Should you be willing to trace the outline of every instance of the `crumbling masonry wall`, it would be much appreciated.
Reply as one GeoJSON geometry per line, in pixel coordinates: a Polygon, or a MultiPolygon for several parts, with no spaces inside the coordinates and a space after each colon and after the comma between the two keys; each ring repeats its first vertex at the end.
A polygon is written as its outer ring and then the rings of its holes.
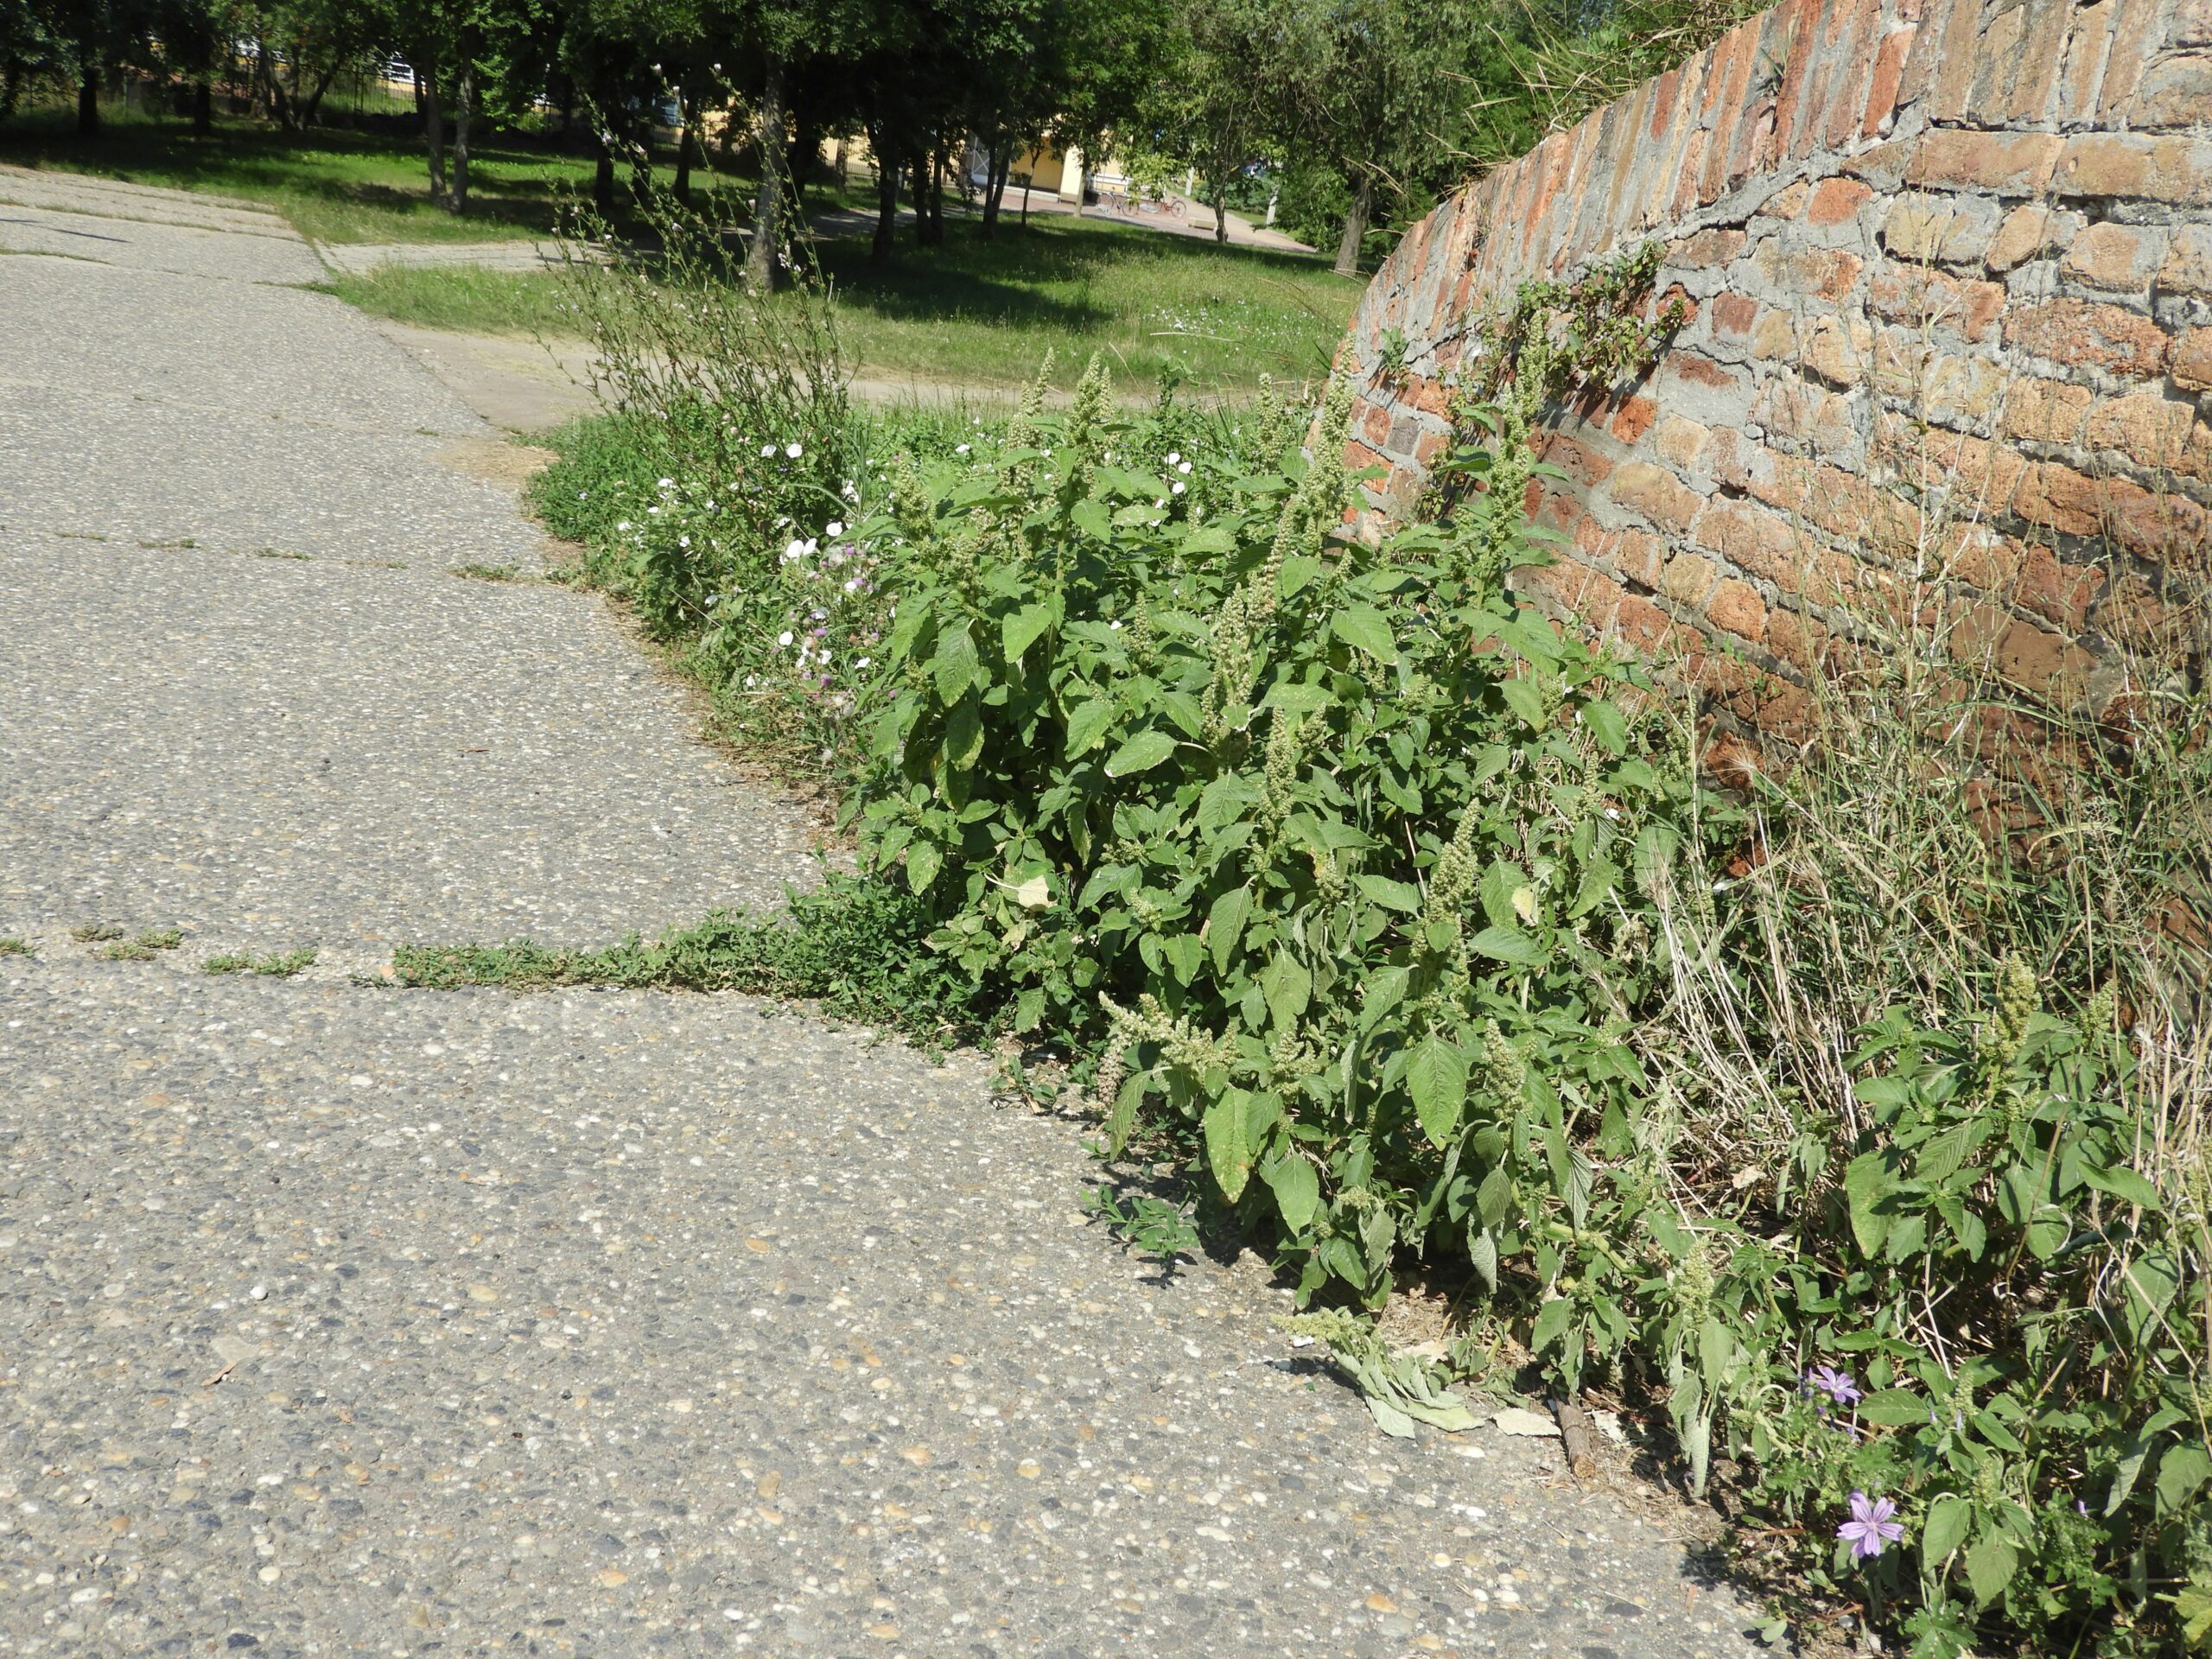
{"type": "Polygon", "coordinates": [[[1531,485],[1531,507],[1571,539],[1556,565],[1520,574],[1516,585],[1641,647],[1681,651],[1730,715],[1774,731],[1794,723],[1814,664],[1882,636],[1868,618],[1934,620],[2037,696],[2101,709],[2164,664],[2202,658],[2212,430],[2212,0],[1790,0],[1445,203],[1408,234],[1372,282],[1338,359],[1360,387],[1348,458],[1389,469],[1366,493],[1370,521],[1412,512],[1451,433],[1454,394],[1480,346],[1474,321],[1528,276],[1567,277],[1651,238],[1665,248],[1651,303],[1681,295],[1690,316],[1637,385],[1548,412],[1538,447],[1566,480],[1531,485]]]}

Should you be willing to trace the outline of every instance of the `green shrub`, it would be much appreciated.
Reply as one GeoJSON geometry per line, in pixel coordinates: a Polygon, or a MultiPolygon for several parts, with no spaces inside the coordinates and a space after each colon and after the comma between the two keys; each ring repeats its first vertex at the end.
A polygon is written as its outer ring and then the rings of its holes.
{"type": "MultiPolygon", "coordinates": [[[[1448,518],[1370,547],[1339,537],[1341,469],[1297,456],[1213,482],[1198,506],[1114,414],[1096,366],[1065,418],[1028,417],[988,466],[950,480],[903,468],[887,510],[860,527],[898,601],[868,702],[873,762],[855,799],[870,857],[927,904],[932,948],[1014,1006],[1014,1024],[1090,1056],[1110,1141],[1178,1149],[1206,1208],[1227,1211],[1314,1294],[1380,1302],[1408,1256],[1464,1264],[1488,1311],[1563,1392],[1599,1384],[1664,1411],[1700,1491],[1721,1452],[1742,1459],[1746,1540],[1782,1538],[1802,1595],[1849,1605],[1933,1656],[1986,1644],[2147,1653],[2207,1606],[2205,1065],[2145,962],[2121,974],[2114,940],[2204,873],[2202,743],[2150,744],[2070,810],[2110,825],[2154,805],[2168,827],[2139,834],[2098,901],[2109,938],[2088,950],[2067,918],[2085,868],[2026,865],[1973,829],[1974,792],[1932,766],[1926,734],[1895,723],[1872,750],[1893,772],[1870,791],[1861,756],[1834,756],[1725,802],[1693,780],[1688,734],[1637,671],[1516,607],[1501,578],[1543,551],[1518,512],[1528,455],[1471,442],[1454,458],[1448,518]]],[[[1345,408],[1337,398],[1313,450],[1338,453],[1345,408]]],[[[1513,433],[1522,410],[1474,424],[1513,433]]]]}

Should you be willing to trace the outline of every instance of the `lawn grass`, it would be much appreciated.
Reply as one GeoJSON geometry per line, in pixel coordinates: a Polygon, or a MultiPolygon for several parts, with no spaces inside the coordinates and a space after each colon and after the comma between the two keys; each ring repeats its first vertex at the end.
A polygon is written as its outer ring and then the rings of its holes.
{"type": "MultiPolygon", "coordinates": [[[[1026,383],[1049,347],[1073,365],[1102,350],[1124,387],[1147,386],[1170,372],[1201,391],[1249,390],[1263,373],[1290,381],[1323,378],[1363,284],[1334,276],[1319,258],[1263,250],[1230,248],[1089,219],[1039,219],[1026,229],[1007,225],[987,244],[973,224],[948,220],[945,245],[930,250],[905,246],[888,271],[869,265],[866,241],[847,236],[818,244],[823,265],[840,298],[844,338],[857,372],[865,377],[988,389],[1026,383]]],[[[416,326],[556,339],[574,330],[560,303],[560,276],[473,268],[385,267],[365,276],[334,278],[328,290],[365,310],[416,326]]]]}
{"type": "MultiPolygon", "coordinates": [[[[104,115],[104,131],[89,140],[76,136],[73,111],[45,106],[22,111],[0,129],[0,162],[241,198],[277,210],[309,239],[332,243],[475,241],[545,235],[551,231],[560,195],[588,194],[594,162],[522,133],[480,137],[472,146],[470,202],[466,214],[454,215],[429,199],[426,152],[419,136],[334,127],[289,135],[266,123],[219,117],[210,135],[194,136],[187,119],[118,111],[104,115]]],[[[658,172],[664,182],[673,173],[664,165],[658,172]]]]}
{"type": "MultiPolygon", "coordinates": [[[[896,259],[887,270],[869,264],[864,191],[817,184],[807,191],[808,209],[839,232],[817,244],[823,267],[841,297],[848,350],[863,377],[996,389],[1024,383],[1048,348],[1075,362],[1103,350],[1124,387],[1146,386],[1169,373],[1205,391],[1249,389],[1263,373],[1290,381],[1323,378],[1363,284],[1334,276],[1319,257],[1214,244],[1090,218],[1008,216],[988,243],[972,218],[949,202],[944,245],[920,249],[903,226],[896,259]]],[[[0,161],[244,198],[276,209],[306,236],[327,243],[472,241],[550,234],[562,199],[589,191],[593,162],[527,135],[499,134],[474,146],[470,211],[457,217],[430,202],[420,137],[391,129],[324,129],[289,136],[264,123],[219,117],[211,135],[194,137],[186,119],[116,110],[97,138],[77,137],[72,110],[48,106],[24,111],[0,130],[0,161]]],[[[365,311],[415,325],[466,332],[557,338],[574,334],[553,275],[467,267],[388,267],[363,276],[335,276],[327,289],[365,311]]]]}

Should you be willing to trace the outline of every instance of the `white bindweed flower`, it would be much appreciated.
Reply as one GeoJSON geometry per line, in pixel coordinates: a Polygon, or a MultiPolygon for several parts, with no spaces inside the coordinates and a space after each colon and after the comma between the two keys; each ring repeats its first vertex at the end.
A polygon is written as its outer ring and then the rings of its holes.
{"type": "Polygon", "coordinates": [[[1179,480],[1173,484],[1170,493],[1178,494],[1185,493],[1186,486],[1185,483],[1179,480]]]}
{"type": "Polygon", "coordinates": [[[1109,622],[1109,631],[1119,631],[1122,626],[1122,622],[1118,620],[1115,620],[1109,622]]]}
{"type": "Polygon", "coordinates": [[[679,547],[689,550],[690,544],[690,539],[687,534],[679,536],[679,547]]]}
{"type": "Polygon", "coordinates": [[[658,480],[658,487],[663,490],[668,490],[674,487],[674,480],[671,478],[664,477],[658,480]]]}
{"type": "Polygon", "coordinates": [[[1170,452],[1166,458],[1166,465],[1173,466],[1179,462],[1182,458],[1179,452],[1170,452]]]}
{"type": "Polygon", "coordinates": [[[832,520],[825,528],[824,534],[833,538],[843,535],[845,527],[842,521],[832,520]]]}
{"type": "Polygon", "coordinates": [[[1192,462],[1185,461],[1179,464],[1177,469],[1179,474],[1186,475],[1192,472],[1192,462]]]}
{"type": "Polygon", "coordinates": [[[970,445],[964,442],[956,447],[956,454],[963,455],[970,453],[970,445]]]}
{"type": "Polygon", "coordinates": [[[855,665],[859,669],[865,669],[869,666],[871,660],[869,657],[861,657],[855,665]]]}
{"type": "Polygon", "coordinates": [[[617,528],[620,531],[626,531],[632,529],[632,522],[627,520],[619,521],[617,528]]]}
{"type": "Polygon", "coordinates": [[[757,676],[747,675],[745,683],[747,689],[751,689],[756,686],[758,683],[757,676]]]}
{"type": "Polygon", "coordinates": [[[778,637],[778,643],[779,646],[787,647],[792,644],[794,636],[791,631],[786,630],[779,633],[778,637]]]}
{"type": "Polygon", "coordinates": [[[765,458],[772,457],[775,453],[775,446],[772,443],[761,446],[760,454],[765,458]]]}
{"type": "Polygon", "coordinates": [[[818,655],[817,660],[821,665],[826,667],[831,664],[831,658],[830,653],[825,651],[818,655]]]}
{"type": "Polygon", "coordinates": [[[801,458],[803,454],[803,445],[795,442],[785,444],[785,454],[787,458],[794,460],[801,458]]]}

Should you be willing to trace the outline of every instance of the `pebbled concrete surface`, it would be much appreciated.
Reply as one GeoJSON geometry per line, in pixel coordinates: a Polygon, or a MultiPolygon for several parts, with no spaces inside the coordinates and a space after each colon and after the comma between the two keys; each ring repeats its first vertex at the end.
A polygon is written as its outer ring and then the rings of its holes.
{"type": "MultiPolygon", "coordinates": [[[[444,534],[375,493],[393,453],[357,426],[327,454],[331,520],[308,560],[71,539],[39,523],[0,534],[0,935],[35,935],[35,956],[0,954],[0,1650],[12,1654],[1086,1655],[1560,1655],[1564,1659],[1743,1659],[1749,1611],[1700,1580],[1664,1503],[1574,1486],[1551,1445],[1476,1433],[1395,1443],[1272,1325],[1287,1302],[1256,1262],[1197,1263],[1163,1283],[1077,1213],[1093,1170],[1076,1125],[995,1105],[979,1058],[934,1067],[906,1050],[738,997],[399,992],[324,967],[293,981],[215,978],[199,969],[208,949],[322,943],[367,966],[391,939],[506,930],[579,938],[661,925],[773,885],[804,831],[690,740],[687,716],[591,598],[550,586],[461,580],[416,552],[399,569],[355,551],[444,534]],[[147,963],[99,961],[64,925],[183,925],[184,946],[147,963]]],[[[168,451],[125,498],[147,514],[200,512],[195,473],[168,451]]],[[[444,481],[439,507],[489,540],[515,530],[513,506],[444,481]]],[[[123,454],[181,404],[102,405],[123,454]]],[[[266,339],[250,280],[209,359],[266,339]]],[[[67,423],[0,450],[0,472],[86,439],[67,423]]],[[[250,463],[276,452],[281,421],[210,434],[250,463]]],[[[346,336],[336,322],[287,360],[308,379],[346,336]]],[[[391,355],[395,401],[424,395],[418,371],[391,355]]],[[[158,285],[118,324],[163,326],[158,285]]],[[[41,334],[20,335],[37,388],[41,334]]]]}

